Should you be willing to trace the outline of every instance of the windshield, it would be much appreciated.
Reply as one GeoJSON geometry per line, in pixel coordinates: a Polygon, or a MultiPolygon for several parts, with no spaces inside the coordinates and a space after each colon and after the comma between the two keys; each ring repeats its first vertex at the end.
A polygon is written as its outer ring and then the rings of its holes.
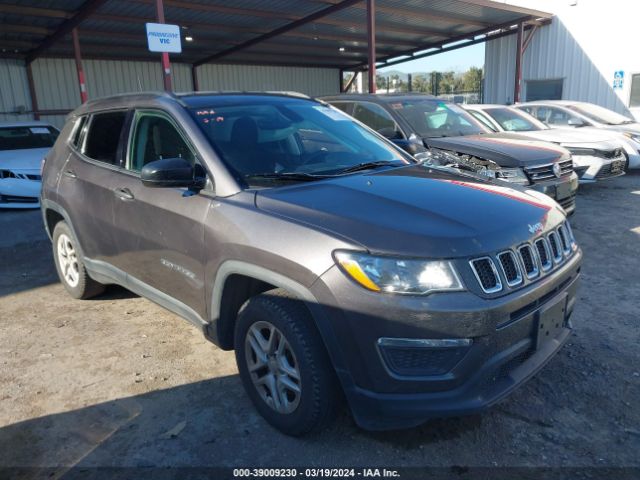
{"type": "Polygon", "coordinates": [[[610,110],[593,104],[585,103],[568,105],[566,107],[583,115],[594,121],[610,125],[617,125],[633,123],[633,121],[626,117],[610,110]]]}
{"type": "Polygon", "coordinates": [[[33,149],[40,148],[47,148],[52,147],[59,133],[55,128],[48,126],[22,126],[20,127],[0,127],[0,151],[9,150],[33,149]]]}
{"type": "Polygon", "coordinates": [[[498,122],[505,131],[523,132],[524,131],[535,131],[549,129],[543,123],[527,114],[514,109],[508,108],[489,108],[484,111],[497,122],[498,122]]]}
{"type": "Polygon", "coordinates": [[[258,99],[254,102],[241,101],[233,105],[226,100],[219,105],[192,108],[191,113],[214,147],[230,169],[250,186],[268,184],[279,181],[303,181],[348,173],[369,168],[409,164],[411,160],[391,145],[337,109],[314,102],[276,97],[272,99],[258,99]]]}
{"type": "Polygon", "coordinates": [[[486,133],[490,131],[483,126],[466,111],[454,104],[432,99],[410,98],[391,102],[390,107],[406,120],[419,136],[427,138],[470,135],[486,133]]]}

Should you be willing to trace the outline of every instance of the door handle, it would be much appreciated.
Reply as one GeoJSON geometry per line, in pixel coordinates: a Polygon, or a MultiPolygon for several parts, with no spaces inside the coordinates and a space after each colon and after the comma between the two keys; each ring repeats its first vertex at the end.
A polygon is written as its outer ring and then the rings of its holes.
{"type": "Polygon", "coordinates": [[[69,178],[76,179],[77,177],[77,175],[73,170],[69,169],[63,172],[64,175],[69,178]]]}
{"type": "Polygon", "coordinates": [[[113,191],[115,195],[122,200],[129,201],[127,200],[132,200],[135,198],[134,196],[128,188],[117,188],[113,191]]]}

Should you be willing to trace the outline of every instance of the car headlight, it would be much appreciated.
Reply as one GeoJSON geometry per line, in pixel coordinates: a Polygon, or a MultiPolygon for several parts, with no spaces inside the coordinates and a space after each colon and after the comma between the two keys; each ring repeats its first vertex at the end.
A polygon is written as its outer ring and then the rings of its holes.
{"type": "Polygon", "coordinates": [[[491,171],[487,171],[486,175],[505,181],[522,185],[529,185],[530,183],[528,178],[522,168],[516,167],[518,168],[501,168],[497,170],[491,171]]]}
{"type": "Polygon", "coordinates": [[[623,134],[634,141],[638,143],[640,143],[640,134],[633,133],[629,132],[624,132],[623,134]]]}
{"type": "Polygon", "coordinates": [[[334,255],[335,261],[346,275],[365,288],[373,291],[402,294],[425,294],[437,291],[455,291],[464,289],[460,280],[451,262],[443,260],[424,260],[377,256],[358,252],[336,251],[334,255]]]}

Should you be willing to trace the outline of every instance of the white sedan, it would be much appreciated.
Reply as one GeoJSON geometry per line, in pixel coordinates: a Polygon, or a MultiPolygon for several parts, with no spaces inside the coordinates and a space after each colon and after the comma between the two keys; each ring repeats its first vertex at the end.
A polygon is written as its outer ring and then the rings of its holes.
{"type": "Polygon", "coordinates": [[[628,118],[613,111],[592,103],[564,100],[543,100],[518,104],[515,107],[528,113],[551,127],[570,127],[582,130],[586,128],[591,129],[596,128],[604,131],[615,132],[621,135],[622,143],[629,161],[629,168],[634,169],[640,168],[640,124],[634,119],[628,118]]]}
{"type": "Polygon", "coordinates": [[[43,122],[18,122],[14,123],[0,123],[0,208],[39,208],[41,181],[41,174],[40,169],[42,160],[53,145],[59,133],[55,127],[43,122]]]}
{"type": "Polygon", "coordinates": [[[503,105],[463,105],[467,110],[478,120],[492,130],[509,134],[516,134],[535,140],[559,144],[570,151],[573,159],[574,169],[578,175],[581,183],[589,183],[619,176],[625,173],[627,158],[624,152],[623,137],[616,132],[587,127],[582,129],[562,128],[550,128],[527,113],[516,108],[503,105]]]}

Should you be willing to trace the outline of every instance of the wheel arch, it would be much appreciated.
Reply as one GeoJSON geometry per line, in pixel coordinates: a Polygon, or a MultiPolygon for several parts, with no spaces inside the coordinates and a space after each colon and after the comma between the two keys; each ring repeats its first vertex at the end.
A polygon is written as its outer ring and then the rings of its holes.
{"type": "MultiPolygon", "coordinates": [[[[242,305],[250,298],[265,291],[277,288],[286,290],[301,300],[308,309],[321,336],[326,337],[323,333],[325,325],[318,310],[318,301],[309,288],[299,282],[279,273],[254,264],[237,260],[228,260],[219,267],[212,289],[210,313],[211,321],[208,330],[208,337],[215,343],[225,350],[233,349],[233,335],[237,313],[242,305]]],[[[322,341],[327,345],[324,337],[322,341]]]]}

